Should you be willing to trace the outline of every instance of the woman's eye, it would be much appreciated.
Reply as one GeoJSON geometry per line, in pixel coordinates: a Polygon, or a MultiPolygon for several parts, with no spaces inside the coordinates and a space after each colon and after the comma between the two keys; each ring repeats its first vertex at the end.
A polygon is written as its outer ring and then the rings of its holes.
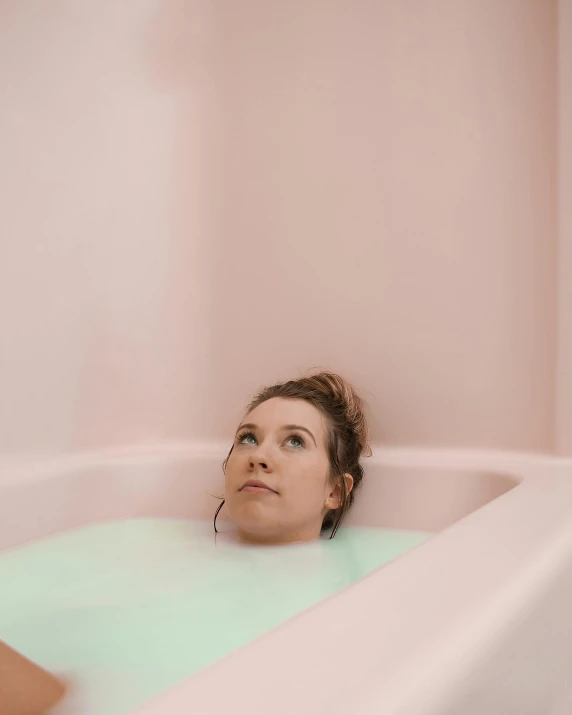
{"type": "Polygon", "coordinates": [[[301,437],[293,436],[288,439],[287,443],[291,446],[295,448],[300,448],[304,447],[304,443],[301,437]]]}
{"type": "Polygon", "coordinates": [[[256,439],[254,435],[252,434],[245,434],[239,437],[239,443],[241,444],[252,445],[256,445],[256,439]]]}

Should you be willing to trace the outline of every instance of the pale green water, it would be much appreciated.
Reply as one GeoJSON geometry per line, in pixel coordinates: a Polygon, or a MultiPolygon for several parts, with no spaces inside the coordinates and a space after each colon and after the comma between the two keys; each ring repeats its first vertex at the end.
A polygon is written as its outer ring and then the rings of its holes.
{"type": "Polygon", "coordinates": [[[89,715],[118,715],[125,712],[367,574],[427,539],[428,534],[407,531],[353,528],[341,529],[334,540],[284,547],[246,547],[214,539],[211,522],[164,519],[136,519],[94,525],[51,537],[0,554],[0,638],[51,671],[71,674],[75,688],[72,696],[89,705],[89,715]]]}

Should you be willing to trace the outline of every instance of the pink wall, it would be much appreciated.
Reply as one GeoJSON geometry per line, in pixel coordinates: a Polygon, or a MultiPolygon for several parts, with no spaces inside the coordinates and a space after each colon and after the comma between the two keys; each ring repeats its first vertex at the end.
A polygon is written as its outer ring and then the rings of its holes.
{"type": "Polygon", "coordinates": [[[288,376],[307,365],[326,365],[347,374],[367,397],[374,413],[374,440],[403,443],[543,449],[553,446],[556,231],[556,11],[555,2],[511,0],[412,2],[295,1],[287,3],[245,0],[223,4],[219,17],[219,79],[223,101],[219,252],[214,256],[217,285],[214,369],[224,376],[216,391],[215,424],[228,429],[247,391],[266,380],[288,376]]]}
{"type": "Polygon", "coordinates": [[[57,451],[116,442],[155,440],[186,433],[199,408],[189,397],[203,384],[208,340],[208,289],[203,284],[204,227],[202,174],[207,160],[203,153],[203,126],[206,120],[205,81],[195,77],[191,88],[184,86],[191,76],[187,66],[179,79],[163,61],[165,32],[172,34],[170,19],[165,26],[163,4],[154,0],[83,3],[4,0],[0,6],[0,198],[0,323],[2,330],[0,357],[0,452],[57,451]],[[186,116],[189,96],[194,101],[192,122],[186,116]]]}
{"type": "Polygon", "coordinates": [[[558,39],[559,53],[559,238],[559,323],[557,389],[557,445],[559,454],[572,456],[572,199],[572,0],[559,0],[558,12],[559,18],[559,35],[558,39]]]}
{"type": "Polygon", "coordinates": [[[354,381],[371,405],[374,442],[550,449],[555,439],[554,369],[556,338],[556,3],[551,0],[410,3],[327,0],[208,2],[201,0],[137,0],[83,4],[5,0],[0,7],[0,197],[0,325],[0,452],[56,451],[132,441],[227,437],[248,393],[258,385],[314,365],[336,368],[354,381]]]}

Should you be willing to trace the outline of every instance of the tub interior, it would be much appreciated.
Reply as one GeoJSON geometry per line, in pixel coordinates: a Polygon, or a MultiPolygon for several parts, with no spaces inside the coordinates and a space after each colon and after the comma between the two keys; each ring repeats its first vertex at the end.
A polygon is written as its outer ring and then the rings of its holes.
{"type": "MultiPolygon", "coordinates": [[[[104,460],[100,459],[45,468],[29,469],[24,474],[8,469],[0,478],[0,549],[12,546],[65,530],[100,521],[148,516],[211,520],[223,491],[221,465],[224,452],[214,454],[166,456],[141,455],[104,460]]],[[[520,484],[518,476],[495,471],[400,465],[373,462],[366,465],[365,478],[345,522],[349,526],[397,529],[437,533],[520,484]]],[[[223,509],[218,520],[224,526],[225,514],[223,509]]]]}
{"type": "Polygon", "coordinates": [[[300,546],[267,549],[238,547],[227,538],[224,509],[218,523],[222,534],[215,540],[211,521],[222,491],[219,458],[209,455],[171,459],[140,457],[31,472],[25,476],[6,474],[0,487],[0,571],[0,638],[49,670],[66,675],[74,683],[63,712],[91,715],[122,715],[180,681],[256,639],[424,543],[434,534],[518,485],[518,478],[494,472],[370,464],[353,508],[335,540],[300,546]]]}
{"type": "Polygon", "coordinates": [[[355,507],[348,515],[346,524],[371,527],[409,529],[418,531],[439,532],[518,486],[521,480],[517,476],[493,471],[451,468],[441,468],[402,466],[375,464],[367,472],[363,492],[357,495],[355,507]]]}

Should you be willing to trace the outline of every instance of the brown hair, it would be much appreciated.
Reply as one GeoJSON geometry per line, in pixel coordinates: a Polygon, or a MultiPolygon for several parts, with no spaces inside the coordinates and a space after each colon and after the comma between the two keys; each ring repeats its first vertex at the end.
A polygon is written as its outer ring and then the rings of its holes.
{"type": "MultiPolygon", "coordinates": [[[[308,376],[272,385],[264,388],[257,393],[251,401],[246,410],[246,415],[264,402],[275,397],[306,400],[320,411],[326,418],[328,425],[327,449],[330,463],[330,476],[333,482],[338,482],[341,489],[341,500],[340,507],[327,513],[322,524],[322,531],[332,529],[330,539],[334,536],[344,515],[353,503],[355,491],[362,481],[364,474],[360,461],[360,456],[371,456],[371,450],[368,443],[368,433],[366,420],[363,411],[363,403],[350,384],[337,374],[326,372],[319,372],[308,376]],[[344,474],[351,474],[354,480],[353,489],[348,493],[344,474]]],[[[224,463],[225,467],[232,451],[232,447],[224,463]]]]}

